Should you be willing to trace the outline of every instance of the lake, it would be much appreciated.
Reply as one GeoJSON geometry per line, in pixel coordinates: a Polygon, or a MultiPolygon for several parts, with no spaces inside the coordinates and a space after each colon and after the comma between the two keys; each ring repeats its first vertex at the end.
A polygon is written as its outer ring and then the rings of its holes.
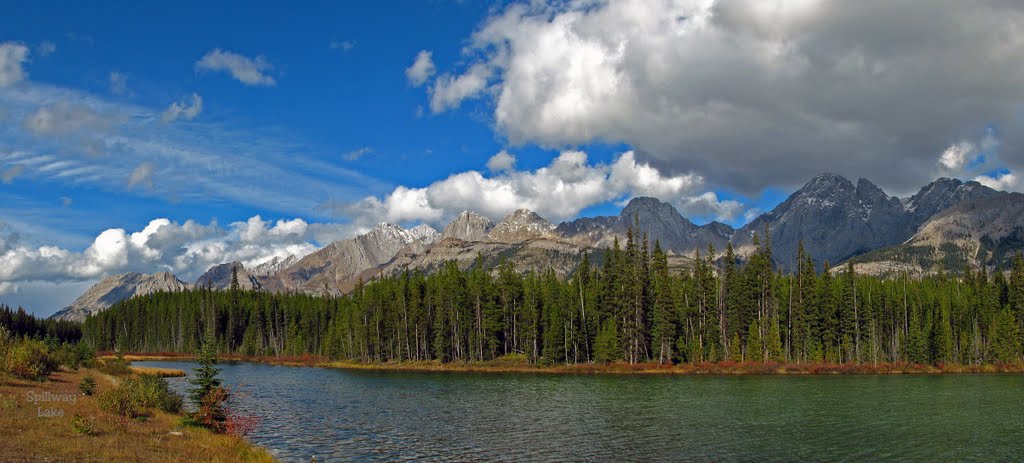
{"type": "MultiPolygon", "coordinates": [[[[729,377],[693,376],[611,376],[524,374],[376,372],[236,363],[220,365],[224,382],[236,392],[238,409],[264,417],[260,428],[247,438],[286,462],[309,462],[314,454],[320,462],[360,461],[781,461],[1021,461],[1024,457],[1024,375],[856,376],[751,376],[729,377]]],[[[194,362],[134,362],[138,365],[192,370],[194,362]]],[[[188,387],[183,378],[169,379],[179,392],[188,387]]]]}

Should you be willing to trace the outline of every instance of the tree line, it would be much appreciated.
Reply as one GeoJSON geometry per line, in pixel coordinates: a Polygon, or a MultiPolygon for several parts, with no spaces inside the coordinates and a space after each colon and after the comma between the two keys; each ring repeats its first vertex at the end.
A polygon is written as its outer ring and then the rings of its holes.
{"type": "Polygon", "coordinates": [[[630,227],[623,246],[619,241],[593,258],[588,254],[568,278],[558,278],[553,270],[517,273],[508,261],[489,271],[481,258],[465,270],[450,262],[431,275],[416,270],[376,279],[343,296],[269,293],[239,290],[236,275],[228,292],[205,288],[135,297],[87,319],[83,327],[84,340],[100,350],[196,352],[209,334],[222,352],[266,356],[312,355],[369,362],[436,360],[447,362],[485,361],[515,354],[538,364],[597,362],[688,362],[747,361],[861,363],[896,362],[927,363],[1015,363],[1021,361],[1024,317],[1024,258],[1017,256],[1008,277],[1003,271],[969,270],[955,278],[940,273],[926,278],[884,278],[854,274],[852,263],[835,271],[827,264],[817,273],[811,257],[799,246],[797,271],[787,275],[774,269],[770,237],[755,241],[753,251],[742,262],[729,244],[721,257],[713,247],[694,253],[689,269],[670,273],[666,251],[630,227]]]}
{"type": "Polygon", "coordinates": [[[0,303],[0,326],[5,327],[10,334],[17,337],[24,337],[41,340],[46,339],[52,339],[59,343],[76,343],[81,337],[81,325],[75,322],[60,320],[37,318],[20,307],[16,309],[0,303]]]}

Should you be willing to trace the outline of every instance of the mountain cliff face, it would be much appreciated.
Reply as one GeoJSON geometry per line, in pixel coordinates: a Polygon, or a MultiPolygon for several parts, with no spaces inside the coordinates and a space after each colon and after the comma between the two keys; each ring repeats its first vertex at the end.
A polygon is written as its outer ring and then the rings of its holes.
{"type": "Polygon", "coordinates": [[[445,239],[452,238],[467,241],[485,241],[489,232],[494,228],[495,224],[489,219],[481,215],[468,211],[463,211],[460,215],[453,220],[444,230],[440,235],[440,239],[445,239]]]}
{"type": "Polygon", "coordinates": [[[438,235],[436,231],[429,227],[418,227],[412,231],[393,224],[381,223],[368,233],[349,239],[335,242],[303,258],[291,266],[264,280],[265,286],[272,290],[288,290],[295,289],[316,293],[323,291],[325,287],[331,292],[341,283],[349,280],[363,271],[380,265],[392,259],[400,250],[410,245],[425,245],[434,241],[438,235]]]}
{"type": "Polygon", "coordinates": [[[237,277],[240,289],[245,290],[261,290],[262,286],[258,279],[246,269],[242,263],[236,261],[231,263],[220,264],[212,267],[197,279],[194,286],[198,288],[202,288],[209,287],[216,290],[223,290],[230,289],[234,272],[237,271],[237,277]]]}
{"type": "Polygon", "coordinates": [[[62,320],[76,321],[81,322],[88,316],[99,312],[118,302],[134,297],[162,291],[179,291],[187,289],[189,285],[168,272],[152,274],[130,273],[111,276],[104,279],[90,288],[70,305],[55,314],[51,318],[62,320]]]}
{"type": "Polygon", "coordinates": [[[527,209],[518,209],[508,215],[488,232],[487,238],[492,241],[506,243],[515,243],[532,239],[545,238],[549,239],[556,238],[555,226],[535,213],[527,209]]]}

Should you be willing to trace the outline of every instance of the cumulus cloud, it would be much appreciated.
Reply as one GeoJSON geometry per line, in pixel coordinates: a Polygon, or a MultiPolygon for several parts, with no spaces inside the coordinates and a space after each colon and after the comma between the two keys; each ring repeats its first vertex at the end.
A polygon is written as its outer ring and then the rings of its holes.
{"type": "Polygon", "coordinates": [[[940,156],[939,163],[945,168],[952,171],[957,171],[963,168],[973,157],[977,155],[977,148],[973,143],[967,142],[960,142],[949,146],[940,156]]]}
{"type": "Polygon", "coordinates": [[[131,232],[119,228],[102,231],[85,250],[75,252],[55,246],[33,247],[0,237],[0,288],[10,290],[20,283],[37,282],[86,281],[113,274],[131,271],[147,272],[170,271],[187,281],[192,281],[213,265],[238,260],[249,268],[276,257],[304,256],[316,250],[321,237],[348,237],[355,229],[348,225],[326,224],[310,224],[301,219],[269,221],[255,216],[245,221],[235,222],[224,228],[214,222],[205,225],[191,220],[181,223],[162,218],[152,220],[142,230],[131,232]]]}
{"type": "Polygon", "coordinates": [[[477,170],[457,173],[422,188],[397,187],[389,194],[381,198],[369,197],[341,208],[340,212],[352,217],[357,225],[365,226],[380,221],[404,223],[421,221],[441,226],[461,211],[472,210],[497,220],[517,208],[528,208],[551,220],[556,221],[575,218],[583,208],[628,196],[653,196],[678,204],[684,197],[702,184],[702,179],[695,175],[667,176],[645,163],[637,161],[633,152],[625,152],[610,164],[590,164],[586,153],[579,151],[563,151],[548,165],[533,171],[520,171],[508,169],[487,177],[477,170]]]}
{"type": "Polygon", "coordinates": [[[684,216],[693,217],[712,217],[716,220],[721,221],[730,221],[739,215],[743,210],[743,204],[734,200],[723,200],[719,199],[716,193],[711,191],[698,195],[685,198],[680,202],[680,211],[684,216]]]}
{"type": "Polygon", "coordinates": [[[15,42],[4,42],[0,44],[0,87],[5,87],[20,82],[28,76],[23,67],[24,63],[28,60],[29,50],[25,45],[15,42]]]}
{"type": "Polygon", "coordinates": [[[130,95],[130,91],[127,84],[127,75],[116,71],[109,74],[109,88],[111,93],[118,96],[123,96],[130,95]]]}
{"type": "Polygon", "coordinates": [[[191,120],[198,116],[202,111],[203,103],[202,97],[196,93],[191,94],[191,106],[184,101],[175,101],[162,113],[161,120],[165,123],[169,123],[180,119],[187,120],[191,120]]]}
{"type": "Polygon", "coordinates": [[[997,173],[982,175],[975,177],[974,180],[990,188],[1001,191],[1018,191],[1021,187],[1018,176],[1014,173],[1009,171],[1003,171],[997,173]]]}
{"type": "Polygon", "coordinates": [[[226,72],[239,81],[250,86],[272,86],[276,85],[275,79],[266,73],[274,68],[266,58],[261,55],[251,58],[228,51],[224,51],[218,48],[206,53],[195,65],[196,69],[201,71],[226,72]]]}
{"type": "Polygon", "coordinates": [[[478,63],[461,75],[454,75],[446,74],[439,77],[431,89],[430,107],[433,112],[437,113],[456,108],[466,99],[477,96],[487,87],[488,80],[492,74],[492,67],[478,63]]]}
{"type": "Polygon", "coordinates": [[[406,76],[411,85],[418,87],[423,85],[428,79],[434,75],[436,71],[436,67],[432,60],[432,52],[426,50],[422,50],[417,55],[412,65],[405,70],[406,76]]]}
{"type": "MultiPolygon", "coordinates": [[[[430,93],[434,111],[451,109],[464,99],[492,93],[494,126],[513,143],[533,142],[556,148],[598,142],[625,143],[636,149],[637,157],[669,172],[699,172],[715,183],[752,193],[767,185],[797,185],[820,171],[838,171],[850,177],[865,176],[894,189],[915,187],[930,179],[934,157],[973,126],[1001,123],[1004,144],[1024,145],[1022,122],[1018,115],[1024,92],[1024,4],[995,0],[976,2],[938,0],[829,2],[814,0],[771,2],[756,0],[626,0],[614,2],[534,2],[512,5],[494,14],[470,37],[462,67],[439,79],[430,93]]],[[[1024,150],[1016,149],[1009,164],[1024,165],[1024,150]]]]}
{"type": "Polygon", "coordinates": [[[150,191],[153,187],[152,177],[156,166],[151,162],[147,161],[140,164],[131,172],[128,180],[127,187],[130,189],[140,185],[146,186],[150,191]]]}
{"type": "Polygon", "coordinates": [[[13,283],[9,282],[0,282],[0,295],[7,295],[14,294],[18,292],[18,286],[13,283]]]}
{"type": "Polygon", "coordinates": [[[493,173],[499,173],[514,170],[516,162],[516,157],[505,150],[503,150],[493,156],[488,160],[486,165],[489,171],[493,173]]]}

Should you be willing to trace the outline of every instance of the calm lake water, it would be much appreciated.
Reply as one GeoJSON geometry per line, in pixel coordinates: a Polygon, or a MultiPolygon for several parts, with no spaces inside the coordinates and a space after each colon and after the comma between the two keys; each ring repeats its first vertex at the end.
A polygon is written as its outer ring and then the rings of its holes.
{"type": "MultiPolygon", "coordinates": [[[[261,427],[248,438],[287,462],[308,462],[314,454],[320,462],[363,461],[682,461],[1024,461],[1024,375],[992,375],[804,377],[749,377],[574,376],[509,374],[366,372],[239,363],[221,365],[224,382],[238,392],[238,408],[264,417],[261,427]]],[[[140,365],[192,369],[194,362],[136,362],[140,365]]],[[[182,378],[171,380],[180,391],[187,386],[182,378]]]]}

